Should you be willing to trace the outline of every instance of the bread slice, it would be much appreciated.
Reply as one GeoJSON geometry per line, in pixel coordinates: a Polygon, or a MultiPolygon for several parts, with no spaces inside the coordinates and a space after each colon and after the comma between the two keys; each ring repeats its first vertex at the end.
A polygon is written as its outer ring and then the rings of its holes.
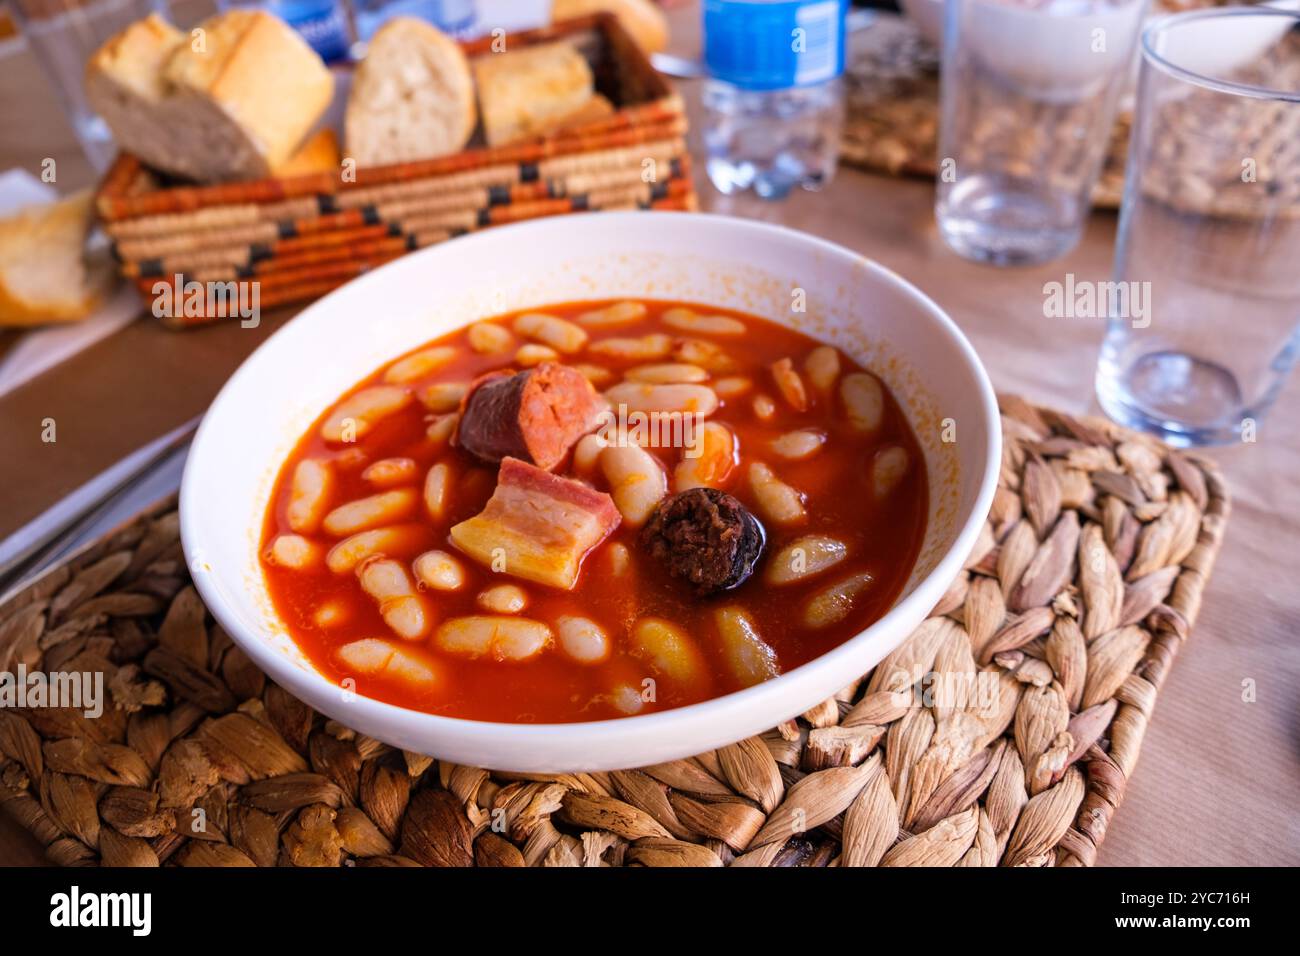
{"type": "Polygon", "coordinates": [[[347,155],[361,167],[398,163],[446,155],[463,149],[473,132],[476,122],[473,82],[467,60],[456,42],[422,20],[400,16],[389,21],[370,39],[367,55],[356,71],[345,115],[345,140],[347,155]]]}
{"type": "Polygon", "coordinates": [[[552,21],[559,21],[601,11],[609,11],[617,16],[621,24],[639,45],[648,53],[662,52],[668,44],[669,32],[667,20],[662,11],[649,0],[552,0],[552,21]]]}
{"type": "Polygon", "coordinates": [[[592,71],[586,60],[572,45],[562,41],[537,45],[503,53],[486,53],[474,59],[474,68],[485,135],[489,146],[498,146],[545,134],[565,118],[580,111],[592,97],[594,82],[592,71]]]}
{"type": "Polygon", "coordinates": [[[332,129],[324,128],[307,139],[291,157],[272,171],[276,177],[286,177],[323,172],[337,172],[340,167],[340,152],[336,134],[332,129]]]}
{"type": "Polygon", "coordinates": [[[54,322],[68,322],[85,318],[95,309],[107,288],[110,277],[106,262],[89,269],[84,258],[85,241],[93,216],[93,195],[87,190],[55,203],[30,207],[0,222],[0,326],[26,326],[54,322]]]}
{"type": "Polygon", "coordinates": [[[87,100],[110,126],[120,146],[154,168],[203,183],[262,178],[289,158],[331,102],[334,79],[318,56],[297,33],[273,15],[259,10],[236,9],[211,17],[190,34],[182,34],[155,15],[132,24],[105,44],[89,60],[86,75],[87,100]]]}

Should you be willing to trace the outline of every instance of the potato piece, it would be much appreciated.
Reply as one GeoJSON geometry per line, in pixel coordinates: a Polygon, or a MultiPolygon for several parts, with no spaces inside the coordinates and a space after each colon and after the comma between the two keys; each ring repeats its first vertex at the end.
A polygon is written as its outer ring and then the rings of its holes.
{"type": "Polygon", "coordinates": [[[417,471],[416,461],[408,457],[393,457],[379,460],[368,466],[362,473],[362,479],[380,488],[388,488],[398,485],[413,483],[416,479],[417,471]]]}
{"type": "Polygon", "coordinates": [[[738,442],[729,428],[717,422],[706,422],[698,431],[698,454],[693,457],[688,456],[689,448],[683,450],[683,456],[674,469],[673,486],[676,492],[698,487],[721,487],[735,467],[738,460],[738,442]]]}
{"type": "Polygon", "coordinates": [[[599,624],[585,617],[565,615],[556,619],[556,630],[560,650],[573,660],[582,664],[599,664],[609,658],[611,643],[605,631],[599,624]]]}
{"type": "Polygon", "coordinates": [[[871,477],[873,493],[877,501],[882,501],[892,493],[908,472],[910,467],[910,456],[904,447],[894,445],[881,449],[874,454],[871,469],[871,477]]]}
{"type": "Polygon", "coordinates": [[[455,411],[459,406],[462,399],[468,390],[468,382],[439,382],[429,384],[421,389],[418,397],[422,404],[430,411],[437,413],[446,413],[455,411]]]}
{"type": "Polygon", "coordinates": [[[813,349],[805,359],[804,370],[813,388],[825,394],[829,394],[840,374],[841,365],[839,353],[835,348],[823,345],[813,349]]]}
{"type": "Polygon", "coordinates": [[[459,352],[454,346],[435,346],[414,353],[396,362],[387,369],[384,375],[384,381],[393,384],[406,384],[428,375],[451,362],[459,352]]]}
{"type": "Polygon", "coordinates": [[[637,338],[611,337],[594,341],[589,344],[588,350],[590,354],[618,361],[646,363],[664,359],[668,357],[673,347],[671,336],[660,333],[653,333],[637,338]]]}
{"type": "Polygon", "coordinates": [[[632,527],[641,527],[667,492],[666,478],[657,458],[638,446],[631,445],[604,448],[599,460],[604,474],[611,487],[611,496],[624,521],[632,527]]]}
{"type": "Polygon", "coordinates": [[[403,389],[392,386],[373,386],[358,392],[340,402],[321,426],[320,433],[324,440],[331,443],[341,443],[360,440],[385,418],[403,409],[413,401],[411,394],[403,389]]]}
{"type": "Polygon", "coordinates": [[[770,370],[778,390],[789,405],[797,411],[802,413],[808,409],[808,398],[804,384],[799,374],[794,368],[792,359],[785,357],[772,364],[770,370]]]}
{"type": "Polygon", "coordinates": [[[419,555],[412,564],[417,581],[425,587],[442,591],[455,591],[463,587],[465,580],[465,573],[462,565],[455,557],[445,551],[433,550],[419,555]]]}
{"type": "Polygon", "coordinates": [[[319,565],[322,557],[322,549],[318,544],[304,537],[294,534],[281,534],[275,538],[267,554],[268,561],[277,566],[295,570],[303,570],[319,565]]]}
{"type": "Polygon", "coordinates": [[[383,492],[353,501],[335,508],[324,517],[323,528],[326,532],[337,537],[347,536],[372,528],[389,525],[409,517],[415,509],[417,495],[414,489],[404,488],[383,492]]]}
{"type": "Polygon", "coordinates": [[[769,444],[778,457],[793,461],[807,460],[820,451],[828,439],[824,433],[811,429],[800,429],[783,434],[769,444]]]}
{"type": "Polygon", "coordinates": [[[445,463],[439,463],[432,466],[427,474],[423,490],[423,501],[426,514],[433,522],[441,521],[446,514],[452,482],[451,467],[445,463]]]}
{"type": "Polygon", "coordinates": [[[517,334],[533,340],[564,354],[571,354],[581,351],[588,341],[588,333],[578,325],[558,317],[542,313],[527,313],[517,317],[513,323],[513,329],[517,334]]]}
{"type": "Polygon", "coordinates": [[[852,610],[857,596],[873,582],[873,577],[868,572],[860,572],[836,583],[814,595],[805,606],[803,614],[803,623],[810,628],[823,628],[842,621],[852,610]]]}
{"type": "Polygon", "coordinates": [[[780,672],[776,651],[760,637],[751,618],[739,606],[728,606],[715,610],[715,620],[723,656],[732,672],[744,686],[750,686],[778,676],[780,672]]]}
{"type": "Polygon", "coordinates": [[[624,382],[606,391],[603,397],[616,409],[622,405],[630,412],[659,413],[669,412],[707,416],[715,412],[719,404],[716,394],[708,386],[693,384],[650,384],[634,382],[624,382]]]}
{"type": "Polygon", "coordinates": [[[707,380],[710,374],[701,367],[685,363],[658,363],[637,366],[628,370],[625,377],[628,381],[656,384],[697,384],[707,380]]]}
{"type": "Polygon", "coordinates": [[[514,345],[514,338],[508,329],[494,322],[485,321],[472,324],[467,330],[467,340],[472,350],[480,354],[502,354],[511,350],[514,345]]]}
{"type": "Polygon", "coordinates": [[[525,368],[530,368],[546,362],[555,362],[560,358],[559,353],[548,346],[530,342],[521,346],[515,353],[515,363],[525,368]]]}
{"type": "Polygon", "coordinates": [[[434,637],[434,645],[446,652],[471,658],[488,657],[498,661],[517,661],[530,659],[540,653],[551,643],[552,631],[545,623],[531,619],[509,616],[477,615],[449,619],[438,628],[434,637]]]}
{"type": "Polygon", "coordinates": [[[286,516],[291,529],[301,534],[310,534],[317,531],[328,507],[335,485],[333,464],[327,460],[303,459],[295,468],[290,489],[290,499],[287,507],[286,516]]]}
{"type": "Polygon", "coordinates": [[[769,466],[761,462],[752,462],[749,469],[749,478],[759,509],[768,520],[777,524],[792,524],[803,520],[806,516],[802,494],[778,478],[769,466]]]}
{"type": "Polygon", "coordinates": [[[825,535],[810,534],[799,537],[785,545],[769,561],[764,577],[765,583],[776,586],[807,580],[826,571],[842,562],[848,556],[848,548],[842,541],[825,535]]]}
{"type": "Polygon", "coordinates": [[[485,589],[477,596],[476,601],[480,608],[490,613],[503,614],[518,614],[528,606],[528,594],[521,588],[512,584],[500,584],[485,589]]]}
{"type": "Polygon", "coordinates": [[[878,379],[868,373],[858,372],[844,376],[840,384],[840,392],[850,424],[859,431],[871,433],[879,430],[883,421],[884,411],[884,396],[882,387],[878,379]]]}
{"type": "Polygon", "coordinates": [[[643,303],[632,301],[623,301],[603,308],[585,312],[577,316],[577,322],[590,328],[603,328],[633,323],[644,319],[647,313],[647,308],[643,303]]]}
{"type": "Polygon", "coordinates": [[[689,682],[701,679],[706,672],[704,659],[686,632],[670,622],[660,618],[644,617],[633,623],[630,635],[630,654],[645,660],[670,679],[680,682],[689,682]]]}
{"type": "Polygon", "coordinates": [[[364,560],[376,555],[400,556],[414,553],[422,547],[426,547],[431,533],[421,525],[407,524],[364,531],[346,538],[336,544],[326,555],[326,566],[336,574],[349,574],[364,560]]]}
{"type": "Polygon", "coordinates": [[[701,315],[687,308],[671,308],[662,314],[661,319],[664,324],[677,329],[696,334],[726,336],[744,336],[748,327],[739,319],[718,315],[701,315]]]}

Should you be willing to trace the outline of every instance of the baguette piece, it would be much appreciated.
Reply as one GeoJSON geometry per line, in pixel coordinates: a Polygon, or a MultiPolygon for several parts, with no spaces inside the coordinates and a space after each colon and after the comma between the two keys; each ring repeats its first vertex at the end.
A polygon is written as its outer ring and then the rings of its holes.
{"type": "Polygon", "coordinates": [[[398,163],[446,155],[463,149],[473,133],[477,120],[472,79],[468,62],[458,43],[425,22],[411,17],[396,17],[384,25],[371,39],[366,56],[356,72],[345,115],[345,141],[349,157],[362,167],[398,163]]]}
{"type": "Polygon", "coordinates": [[[203,183],[262,178],[287,161],[328,106],[333,96],[333,77],[318,56],[294,30],[265,11],[236,9],[206,19],[192,34],[183,34],[155,15],[132,24],[104,44],[88,61],[86,76],[87,100],[110,126],[120,146],[154,168],[203,183]]]}
{"type": "Polygon", "coordinates": [[[488,53],[475,58],[474,68],[485,136],[489,146],[498,146],[542,135],[551,130],[566,117],[576,113],[586,105],[593,95],[594,77],[586,60],[571,44],[561,41],[532,46],[504,53],[488,53]]]}
{"type": "Polygon", "coordinates": [[[107,261],[88,269],[84,256],[85,241],[93,216],[93,195],[87,190],[57,202],[30,207],[0,222],[0,326],[27,326],[46,323],[75,321],[87,317],[97,306],[108,286],[110,279],[107,261]]]}
{"type": "Polygon", "coordinates": [[[331,128],[323,128],[307,139],[291,157],[272,171],[276,177],[288,177],[323,172],[337,172],[340,166],[340,153],[336,133],[331,128]]]}
{"type": "Polygon", "coordinates": [[[552,11],[552,21],[558,21],[602,11],[609,11],[617,16],[621,24],[646,53],[662,52],[668,44],[669,32],[667,20],[662,11],[649,0],[553,0],[552,11]]]}

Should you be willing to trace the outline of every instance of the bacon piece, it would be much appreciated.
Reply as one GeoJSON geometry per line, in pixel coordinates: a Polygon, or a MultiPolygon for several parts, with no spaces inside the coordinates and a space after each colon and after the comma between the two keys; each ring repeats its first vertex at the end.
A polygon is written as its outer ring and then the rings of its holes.
{"type": "Polygon", "coordinates": [[[461,416],[454,443],[482,460],[495,463],[509,455],[549,471],[561,462],[579,439],[596,428],[608,406],[582,374],[571,367],[545,362],[535,367],[513,374],[503,371],[490,372],[473,381],[461,404],[461,416]]]}
{"type": "Polygon", "coordinates": [[[481,513],[450,528],[451,540],[458,549],[488,567],[530,581],[566,590],[574,587],[584,557],[616,528],[622,519],[610,496],[576,481],[558,476],[509,456],[501,462],[496,489],[481,513]]]}

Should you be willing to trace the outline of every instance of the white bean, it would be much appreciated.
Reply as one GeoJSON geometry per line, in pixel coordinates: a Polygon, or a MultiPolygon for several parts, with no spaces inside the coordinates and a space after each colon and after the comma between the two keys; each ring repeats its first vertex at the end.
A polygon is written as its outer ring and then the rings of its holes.
{"type": "Polygon", "coordinates": [[[883,421],[884,407],[884,396],[882,387],[878,379],[868,373],[856,372],[844,376],[840,384],[840,391],[849,421],[855,429],[865,432],[873,432],[879,429],[883,421]]]}
{"type": "Polygon", "coordinates": [[[426,431],[426,435],[435,446],[439,446],[449,441],[451,436],[454,432],[459,420],[459,413],[449,413],[438,417],[430,424],[426,431]]]}
{"type": "Polygon", "coordinates": [[[404,384],[414,381],[427,375],[451,362],[458,355],[458,350],[452,346],[435,346],[414,353],[396,362],[388,368],[384,376],[385,381],[394,384],[404,384]]]}
{"type": "Polygon", "coordinates": [[[413,400],[411,394],[405,390],[394,386],[373,386],[360,391],[342,401],[321,426],[321,436],[325,441],[333,443],[360,440],[381,420],[407,406],[413,400]]]}
{"type": "Polygon", "coordinates": [[[378,460],[366,468],[362,473],[362,479],[377,487],[386,488],[415,481],[417,473],[417,463],[412,459],[405,456],[378,460]]]}
{"type": "Polygon", "coordinates": [[[848,556],[848,548],[842,541],[825,535],[809,534],[795,539],[784,546],[769,561],[764,577],[765,583],[776,586],[803,581],[818,575],[842,562],[848,556]]]}
{"type": "Polygon", "coordinates": [[[267,556],[272,564],[294,570],[304,570],[320,564],[322,556],[322,548],[313,541],[296,534],[283,534],[275,537],[267,556]]]}
{"type": "Polygon", "coordinates": [[[445,463],[438,463],[431,467],[426,477],[423,492],[423,500],[426,513],[431,520],[440,521],[445,515],[450,494],[451,482],[451,470],[449,465],[445,463]]]}
{"type": "Polygon", "coordinates": [[[871,478],[874,495],[878,501],[885,499],[896,488],[910,468],[910,459],[907,451],[900,446],[890,446],[875,452],[871,469],[871,478]]]}
{"type": "Polygon", "coordinates": [[[573,459],[573,465],[574,471],[581,475],[590,475],[595,469],[598,463],[601,452],[607,447],[605,439],[598,433],[593,432],[582,437],[574,446],[573,459]]]}
{"type": "Polygon", "coordinates": [[[489,656],[496,660],[525,660],[535,656],[545,649],[552,640],[551,629],[545,623],[531,619],[509,616],[476,615],[449,619],[438,627],[434,637],[435,645],[446,652],[473,658],[489,656]]]}
{"type": "Polygon", "coordinates": [[[830,393],[840,373],[841,366],[839,353],[834,347],[822,345],[813,349],[804,360],[804,371],[814,388],[823,393],[830,393]]]}
{"type": "Polygon", "coordinates": [[[313,623],[318,627],[325,628],[336,627],[346,623],[351,616],[347,605],[338,601],[327,601],[316,608],[313,614],[313,623]]]}
{"type": "Polygon", "coordinates": [[[328,506],[334,486],[334,468],[328,460],[304,459],[295,467],[290,490],[290,498],[287,508],[287,519],[290,526],[296,532],[310,534],[317,530],[328,506]]]}
{"type": "Polygon", "coordinates": [[[480,592],[476,599],[477,604],[485,611],[501,614],[517,614],[526,608],[528,604],[528,594],[521,588],[512,584],[502,584],[492,586],[480,592]]]}
{"type": "Polygon", "coordinates": [[[378,603],[380,612],[386,624],[400,637],[407,640],[417,640],[426,636],[432,624],[421,600],[417,595],[404,565],[392,559],[376,557],[362,563],[357,569],[357,576],[362,589],[378,603]]]}
{"type": "Polygon", "coordinates": [[[588,339],[588,333],[578,325],[558,317],[542,313],[527,313],[517,317],[513,324],[514,331],[519,335],[532,339],[561,353],[572,354],[582,350],[588,339]]]}
{"type": "Polygon", "coordinates": [[[332,510],[324,517],[323,528],[327,533],[340,537],[399,521],[409,516],[415,508],[417,497],[415,489],[404,488],[383,492],[347,503],[332,510]]]}
{"type": "Polygon", "coordinates": [[[588,353],[619,361],[645,363],[667,358],[672,350],[673,344],[671,337],[661,333],[654,333],[639,337],[611,337],[594,341],[588,347],[588,353]]]}
{"type": "Polygon", "coordinates": [[[710,375],[706,370],[698,366],[686,363],[660,363],[637,366],[628,370],[625,377],[630,381],[660,384],[687,383],[698,383],[706,381],[710,375]]]}
{"type": "Polygon", "coordinates": [[[794,368],[792,359],[785,357],[772,364],[770,370],[779,391],[788,404],[798,412],[803,412],[807,410],[808,404],[807,393],[803,382],[798,372],[794,368]]]}
{"type": "Polygon", "coordinates": [[[564,615],[556,619],[556,631],[560,649],[573,660],[583,664],[593,664],[602,662],[609,657],[611,646],[608,636],[600,625],[585,617],[564,615]]]}
{"type": "Polygon", "coordinates": [[[508,352],[514,346],[514,338],[508,329],[493,322],[486,321],[475,323],[467,328],[467,340],[471,348],[476,352],[482,354],[498,354],[508,352]]]}
{"type": "Polygon", "coordinates": [[[367,638],[346,644],[335,652],[336,660],[342,665],[362,674],[391,677],[414,683],[429,684],[437,681],[437,674],[431,662],[423,659],[411,651],[387,641],[374,638],[367,638]]]}
{"type": "Polygon", "coordinates": [[[623,301],[600,309],[588,311],[577,316],[577,321],[582,325],[593,328],[601,328],[631,323],[643,319],[647,313],[646,307],[643,303],[632,301],[623,301]]]}
{"type": "Polygon", "coordinates": [[[616,577],[626,573],[631,565],[631,555],[629,549],[620,542],[614,542],[609,545],[607,550],[610,573],[616,577]]]}
{"type": "Polygon", "coordinates": [[[723,656],[732,672],[744,686],[750,686],[778,676],[780,671],[776,653],[760,636],[751,618],[739,606],[726,606],[715,611],[715,620],[723,656]]]}
{"type": "Polygon", "coordinates": [[[445,413],[455,411],[459,406],[461,400],[468,390],[468,382],[441,382],[429,384],[419,391],[419,398],[422,404],[430,411],[437,413],[445,413]]]}
{"type": "Polygon", "coordinates": [[[708,386],[693,384],[646,384],[634,382],[624,382],[606,391],[603,395],[613,408],[625,406],[628,412],[670,412],[696,414],[706,416],[716,411],[718,404],[717,396],[708,386]]]}
{"type": "Polygon", "coordinates": [[[418,582],[428,588],[443,591],[454,591],[463,587],[465,580],[465,573],[462,565],[454,556],[442,550],[432,550],[419,555],[413,563],[413,569],[418,582]]]}
{"type": "Polygon", "coordinates": [[[836,583],[821,591],[810,599],[804,609],[803,618],[805,626],[812,628],[822,628],[842,621],[851,611],[858,595],[872,583],[873,579],[868,572],[860,572],[836,583]]]}
{"type": "Polygon", "coordinates": [[[596,388],[602,388],[613,382],[616,376],[612,371],[601,366],[587,363],[580,363],[572,366],[578,371],[596,388]]]}
{"type": "Polygon", "coordinates": [[[778,478],[769,466],[761,462],[752,462],[749,469],[749,478],[759,509],[768,520],[778,524],[791,524],[803,520],[806,516],[801,493],[778,478]]]}
{"type": "Polygon", "coordinates": [[[773,399],[765,393],[760,393],[753,398],[752,405],[755,416],[761,421],[768,422],[774,417],[776,410],[776,405],[773,399]]]}
{"type": "Polygon", "coordinates": [[[676,493],[697,487],[719,487],[731,473],[738,459],[736,438],[730,429],[718,422],[706,422],[697,432],[698,437],[697,448],[684,448],[683,456],[674,469],[673,486],[676,493]],[[693,457],[691,451],[698,452],[693,457]]]}
{"type": "Polygon", "coordinates": [[[629,715],[636,714],[643,709],[644,701],[639,690],[628,684],[618,684],[612,690],[608,697],[609,701],[614,708],[623,713],[629,715]]]}
{"type": "Polygon", "coordinates": [[[728,336],[743,336],[748,329],[744,323],[734,318],[718,315],[701,315],[689,309],[683,308],[672,308],[662,314],[661,319],[665,325],[696,334],[728,336]]]}
{"type": "Polygon", "coordinates": [[[530,342],[523,345],[515,352],[515,363],[526,368],[534,367],[545,362],[556,362],[559,358],[559,353],[548,346],[530,342]]]}
{"type": "Polygon", "coordinates": [[[409,553],[419,546],[420,540],[428,535],[421,526],[409,524],[365,531],[350,536],[337,543],[326,555],[326,563],[330,570],[338,575],[352,572],[362,561],[375,555],[409,553]]]}
{"type": "Polygon", "coordinates": [[[632,527],[639,527],[647,520],[667,491],[666,477],[657,459],[638,445],[607,447],[602,452],[600,458],[601,467],[611,488],[611,497],[625,521],[632,527]]]}
{"type": "Polygon", "coordinates": [[[714,391],[720,398],[725,400],[738,397],[749,391],[753,386],[753,381],[746,377],[731,376],[718,379],[713,384],[714,391]]]}
{"type": "Polygon", "coordinates": [[[718,344],[706,340],[691,338],[685,338],[678,341],[672,348],[671,354],[676,361],[700,366],[715,374],[727,374],[735,368],[735,361],[718,344]]]}
{"type": "Polygon", "coordinates": [[[770,446],[777,455],[787,460],[800,461],[810,458],[819,452],[828,439],[824,433],[810,429],[802,429],[786,433],[771,441],[770,446]]]}
{"type": "Polygon", "coordinates": [[[660,618],[646,617],[636,621],[630,630],[631,654],[646,660],[672,680],[685,682],[698,679],[705,674],[705,664],[700,652],[685,631],[670,622],[660,618]]]}

